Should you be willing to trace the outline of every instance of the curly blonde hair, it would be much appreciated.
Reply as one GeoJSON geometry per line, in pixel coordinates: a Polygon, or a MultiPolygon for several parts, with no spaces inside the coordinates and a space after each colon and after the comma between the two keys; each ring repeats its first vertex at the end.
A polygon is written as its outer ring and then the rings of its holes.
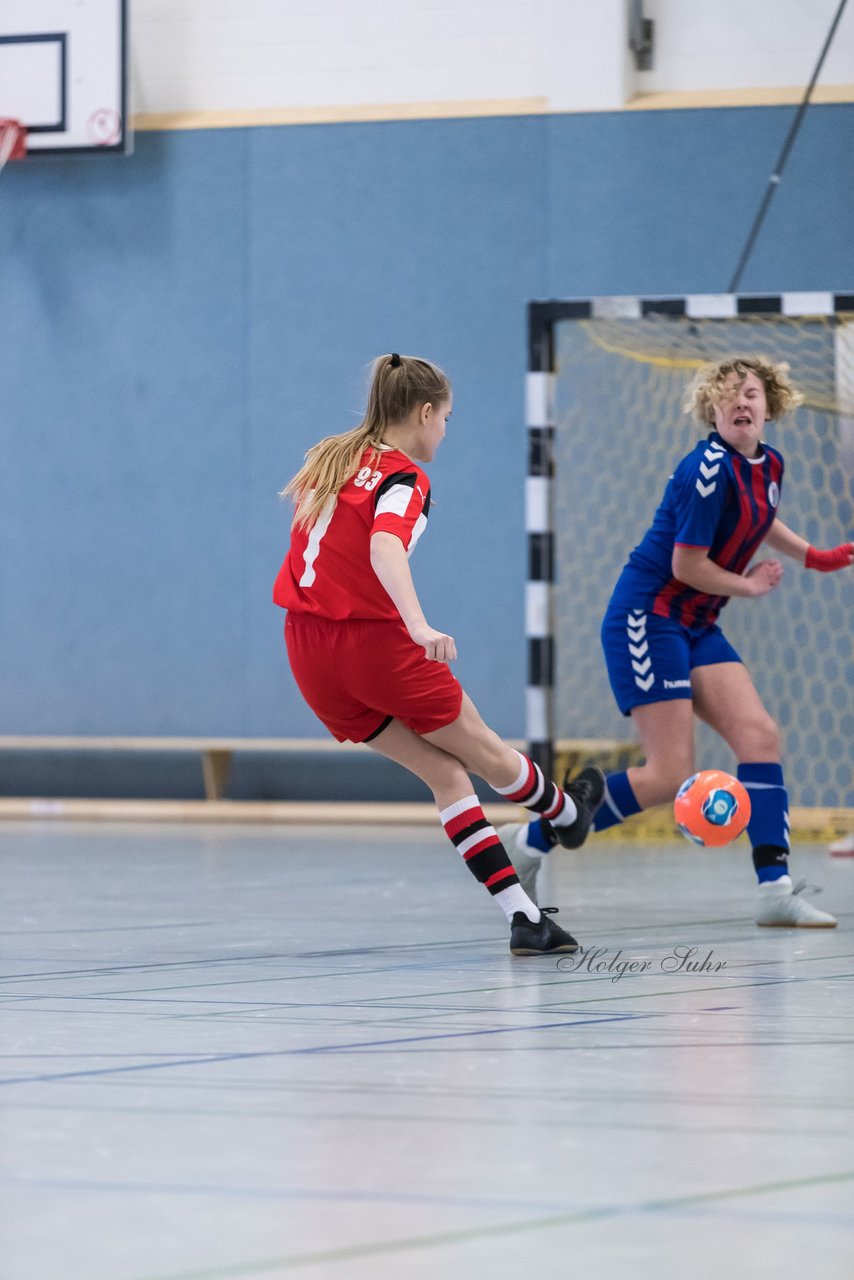
{"type": "Polygon", "coordinates": [[[804,396],[794,387],[789,378],[789,366],[786,362],[775,363],[761,356],[731,356],[719,361],[702,365],[694,377],[683,406],[685,412],[693,415],[696,421],[702,425],[715,425],[715,408],[727,399],[725,384],[730,375],[736,374],[739,387],[749,373],[755,374],[763,383],[766,395],[769,419],[776,420],[797,408],[804,400],[804,396]]]}

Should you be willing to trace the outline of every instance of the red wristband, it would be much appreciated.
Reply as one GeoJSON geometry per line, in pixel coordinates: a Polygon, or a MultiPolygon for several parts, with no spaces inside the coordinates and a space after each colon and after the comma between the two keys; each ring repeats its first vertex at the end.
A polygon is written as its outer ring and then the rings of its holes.
{"type": "Polygon", "coordinates": [[[832,549],[826,550],[820,550],[809,546],[805,560],[805,567],[823,572],[831,572],[850,566],[854,561],[854,543],[844,543],[832,549]]]}

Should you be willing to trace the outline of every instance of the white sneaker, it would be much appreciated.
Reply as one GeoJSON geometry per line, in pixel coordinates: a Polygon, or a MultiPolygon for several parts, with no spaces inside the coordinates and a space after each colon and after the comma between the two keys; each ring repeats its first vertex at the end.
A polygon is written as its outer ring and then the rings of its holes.
{"type": "Polygon", "coordinates": [[[829,847],[829,851],[832,855],[839,856],[845,856],[854,855],[854,833],[851,833],[833,842],[829,847]]]}
{"type": "Polygon", "coordinates": [[[535,904],[540,906],[537,894],[537,878],[543,862],[543,855],[529,850],[520,840],[527,829],[527,824],[517,823],[507,823],[498,828],[496,832],[516,871],[522,889],[535,904]]]}
{"type": "Polygon", "coordinates": [[[755,923],[760,926],[777,927],[832,928],[837,926],[837,920],[830,914],[820,911],[799,895],[807,886],[803,880],[795,886],[788,875],[759,886],[759,900],[755,923]]]}

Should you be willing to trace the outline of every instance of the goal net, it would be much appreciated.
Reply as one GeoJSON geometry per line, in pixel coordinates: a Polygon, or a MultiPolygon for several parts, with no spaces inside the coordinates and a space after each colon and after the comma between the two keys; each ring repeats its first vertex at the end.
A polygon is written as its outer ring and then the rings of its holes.
{"type": "MultiPolygon", "coordinates": [[[[646,315],[640,300],[600,300],[587,317],[555,320],[552,335],[554,439],[553,524],[556,571],[553,595],[554,673],[554,721],[558,736],[632,738],[631,725],[617,710],[608,682],[598,632],[608,598],[627,556],[646,531],[673,467],[705,432],[681,409],[686,387],[699,364],[736,353],[762,354],[790,363],[793,380],[807,399],[802,408],[779,424],[769,424],[767,440],[781,450],[786,464],[780,519],[814,545],[825,548],[854,538],[854,315],[830,308],[830,314],[792,315],[766,310],[717,318],[652,311],[646,315]]],[[[851,808],[854,799],[854,572],[810,573],[786,558],[783,584],[761,600],[731,600],[721,618],[727,636],[742,655],[766,706],[782,726],[787,781],[793,806],[851,808]]],[[[697,768],[735,768],[730,750],[707,727],[697,725],[697,768]]],[[[732,299],[732,310],[743,310],[743,300],[732,299]]]]}

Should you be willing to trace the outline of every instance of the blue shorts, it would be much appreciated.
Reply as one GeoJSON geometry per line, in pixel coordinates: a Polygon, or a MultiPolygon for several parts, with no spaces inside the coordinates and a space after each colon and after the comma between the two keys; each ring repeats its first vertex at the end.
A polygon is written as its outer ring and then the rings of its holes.
{"type": "Polygon", "coordinates": [[[726,638],[717,624],[691,630],[673,619],[661,617],[639,609],[629,610],[611,604],[602,623],[601,637],[610,683],[620,710],[626,716],[636,707],[668,700],[688,699],[692,698],[691,671],[696,667],[728,662],[741,662],[740,656],[726,638]]]}

